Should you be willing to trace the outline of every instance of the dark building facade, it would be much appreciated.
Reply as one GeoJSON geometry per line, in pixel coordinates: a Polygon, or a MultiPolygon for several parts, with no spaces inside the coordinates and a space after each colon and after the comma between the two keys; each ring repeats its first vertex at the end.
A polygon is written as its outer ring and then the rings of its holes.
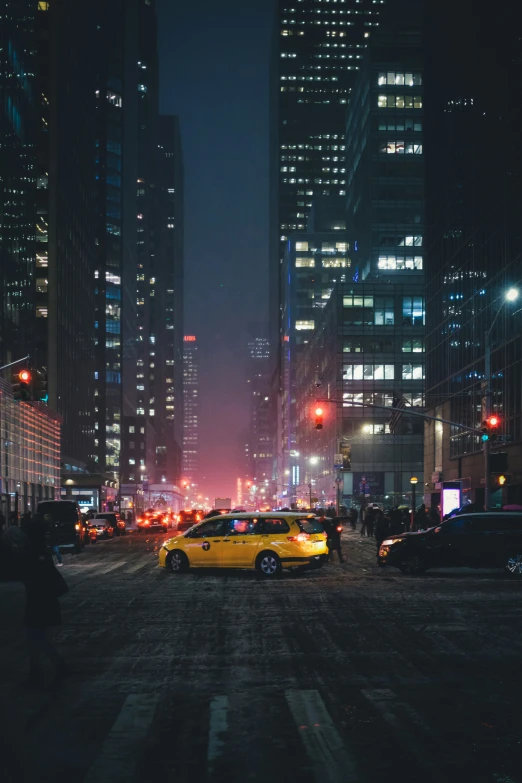
{"type": "Polygon", "coordinates": [[[34,352],[35,331],[34,327],[36,291],[35,272],[36,174],[36,140],[38,129],[39,108],[34,74],[36,67],[36,2],[4,2],[0,30],[0,295],[0,365],[34,352]]]}
{"type": "MultiPolygon", "coordinates": [[[[520,390],[522,381],[521,298],[510,304],[504,295],[512,286],[520,288],[522,239],[520,225],[522,201],[522,164],[519,137],[522,104],[519,71],[522,55],[515,7],[505,1],[496,6],[492,14],[490,4],[465,1],[456,5],[427,2],[425,32],[426,57],[427,185],[427,399],[430,414],[479,429],[484,416],[484,399],[486,332],[491,332],[491,410],[501,418],[499,433],[510,441],[494,443],[492,450],[505,456],[495,459],[509,479],[501,489],[491,464],[492,503],[522,502],[522,416],[520,390]],[[444,57],[434,63],[433,54],[444,50],[444,57]],[[452,24],[447,26],[443,21],[451,13],[452,24]]],[[[426,501],[438,505],[444,481],[459,481],[463,499],[484,503],[484,460],[480,436],[447,425],[426,422],[426,501]]]]}
{"type": "Polygon", "coordinates": [[[80,10],[63,0],[48,5],[49,21],[49,155],[48,312],[40,314],[47,318],[47,368],[50,406],[62,415],[62,462],[93,464],[95,457],[94,431],[95,313],[95,272],[97,268],[96,239],[98,235],[95,151],[96,133],[96,65],[92,53],[96,35],[96,9],[92,4],[82,5],[80,10]]]}

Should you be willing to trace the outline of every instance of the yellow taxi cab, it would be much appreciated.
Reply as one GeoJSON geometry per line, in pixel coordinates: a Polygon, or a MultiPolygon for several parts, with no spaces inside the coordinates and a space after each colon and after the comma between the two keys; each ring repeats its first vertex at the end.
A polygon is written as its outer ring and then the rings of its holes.
{"type": "Polygon", "coordinates": [[[258,570],[265,577],[274,577],[280,574],[282,569],[300,566],[322,567],[323,556],[327,554],[327,540],[322,526],[313,515],[287,512],[252,513],[232,513],[208,519],[194,526],[182,535],[165,541],[159,552],[159,565],[176,573],[187,571],[190,567],[232,568],[258,570]]]}

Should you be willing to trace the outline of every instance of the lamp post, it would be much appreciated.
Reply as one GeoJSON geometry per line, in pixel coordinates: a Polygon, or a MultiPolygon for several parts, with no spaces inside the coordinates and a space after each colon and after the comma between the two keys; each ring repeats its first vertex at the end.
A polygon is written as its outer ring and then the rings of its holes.
{"type": "MultiPolygon", "coordinates": [[[[483,386],[483,418],[487,421],[491,414],[491,337],[492,331],[497,319],[506,303],[517,301],[520,291],[516,288],[509,288],[504,295],[504,299],[499,307],[491,324],[485,333],[485,370],[483,386]]],[[[487,437],[483,442],[484,466],[485,481],[484,486],[484,507],[486,511],[489,509],[491,492],[490,491],[489,463],[490,447],[490,441],[487,437]]]]}
{"type": "Polygon", "coordinates": [[[412,515],[410,529],[415,531],[415,520],[416,498],[416,486],[418,482],[418,477],[410,477],[410,481],[412,496],[412,515]]]}

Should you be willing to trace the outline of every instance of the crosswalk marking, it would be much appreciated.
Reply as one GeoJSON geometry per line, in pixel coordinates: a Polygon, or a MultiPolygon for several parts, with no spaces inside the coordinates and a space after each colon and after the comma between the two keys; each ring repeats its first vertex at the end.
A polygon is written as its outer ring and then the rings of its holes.
{"type": "Polygon", "coordinates": [[[159,694],[132,694],[127,697],[121,710],[110,732],[106,738],[98,755],[91,766],[83,783],[128,783],[133,777],[139,755],[141,743],[145,738],[152,722],[159,699],[159,694]]]}
{"type": "Polygon", "coordinates": [[[153,565],[147,561],[140,561],[140,562],[126,569],[125,573],[127,574],[131,574],[135,573],[148,565],[153,565]]]}
{"type": "Polygon", "coordinates": [[[103,574],[104,575],[109,573],[121,567],[126,565],[127,561],[122,561],[102,569],[100,569],[99,574],[103,574]]]}
{"type": "Polygon", "coordinates": [[[431,760],[426,754],[425,747],[419,746],[418,742],[414,741],[413,732],[421,733],[430,738],[431,742],[435,743],[433,732],[420,715],[413,707],[398,698],[392,690],[385,688],[381,689],[363,689],[362,694],[377,710],[388,724],[393,727],[398,737],[402,738],[409,736],[408,751],[415,758],[421,769],[430,770],[430,779],[435,783],[442,783],[446,779],[444,773],[434,767],[431,760]]]}
{"type": "Polygon", "coordinates": [[[228,728],[227,715],[229,703],[227,696],[216,696],[212,701],[210,705],[209,732],[207,755],[207,766],[209,774],[212,774],[215,761],[221,756],[224,744],[223,736],[226,732],[228,728]]]}
{"type": "Polygon", "coordinates": [[[347,783],[353,782],[361,783],[361,776],[357,774],[354,762],[348,752],[318,691],[314,690],[286,690],[285,696],[291,712],[300,734],[305,749],[313,764],[315,778],[318,783],[347,783]]]}

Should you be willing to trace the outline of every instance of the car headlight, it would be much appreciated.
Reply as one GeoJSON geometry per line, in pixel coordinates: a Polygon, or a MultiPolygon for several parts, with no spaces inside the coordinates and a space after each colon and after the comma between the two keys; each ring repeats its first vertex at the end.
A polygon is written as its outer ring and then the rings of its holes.
{"type": "Polygon", "coordinates": [[[404,539],[396,538],[390,538],[384,540],[381,545],[384,546],[391,546],[397,543],[401,543],[404,539]]]}

